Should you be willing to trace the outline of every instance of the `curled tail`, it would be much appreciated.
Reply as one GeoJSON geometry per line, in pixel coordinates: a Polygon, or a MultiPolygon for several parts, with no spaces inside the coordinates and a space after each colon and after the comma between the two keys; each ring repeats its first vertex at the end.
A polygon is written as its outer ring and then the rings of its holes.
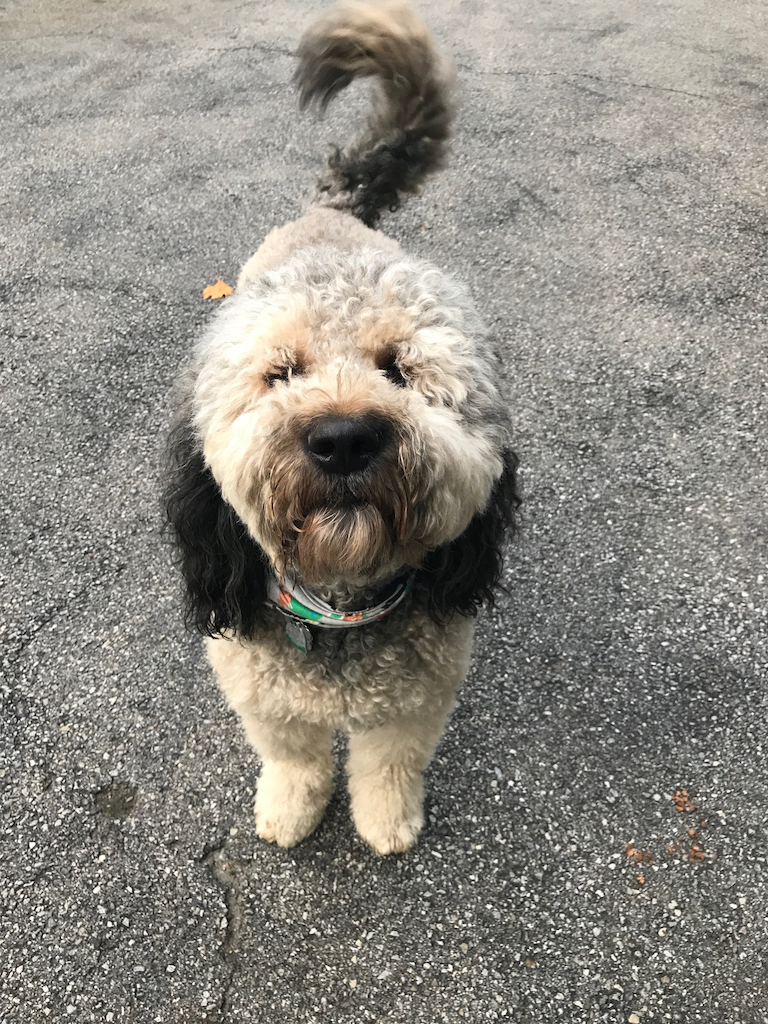
{"type": "Polygon", "coordinates": [[[361,135],[345,148],[335,148],[328,157],[318,184],[317,202],[347,210],[370,227],[375,225],[383,208],[397,209],[401,193],[414,193],[426,175],[442,166],[453,113],[451,98],[452,72],[435,51],[430,34],[405,2],[394,0],[385,5],[372,7],[362,3],[343,4],[326,14],[305,33],[298,50],[299,64],[295,77],[302,109],[313,103],[322,112],[333,97],[356,78],[374,76],[380,81],[368,122],[361,135]]]}

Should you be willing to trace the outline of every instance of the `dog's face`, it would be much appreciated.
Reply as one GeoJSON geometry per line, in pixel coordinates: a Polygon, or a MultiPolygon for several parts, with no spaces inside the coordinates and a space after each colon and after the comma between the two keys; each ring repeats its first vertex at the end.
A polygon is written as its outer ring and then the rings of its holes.
{"type": "Polygon", "coordinates": [[[502,456],[507,440],[506,415],[493,382],[480,325],[463,294],[437,271],[415,261],[374,253],[339,254],[324,250],[305,250],[278,271],[265,273],[221,312],[201,352],[195,402],[205,459],[223,495],[280,573],[285,567],[311,584],[360,584],[422,562],[424,555],[459,536],[486,503],[503,468],[502,456]]]}

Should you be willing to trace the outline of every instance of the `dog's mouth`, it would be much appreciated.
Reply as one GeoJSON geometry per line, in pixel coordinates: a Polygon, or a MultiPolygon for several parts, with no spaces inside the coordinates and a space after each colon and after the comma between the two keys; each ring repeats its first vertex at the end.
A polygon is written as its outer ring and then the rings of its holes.
{"type": "Polygon", "coordinates": [[[300,524],[296,524],[290,559],[303,578],[312,584],[345,577],[369,578],[393,557],[396,539],[391,519],[372,503],[357,502],[351,505],[319,507],[308,513],[300,524]]]}
{"type": "Polygon", "coordinates": [[[356,446],[369,439],[360,426],[360,419],[353,421],[351,429],[360,433],[345,434],[347,421],[332,421],[329,429],[333,430],[332,443],[344,450],[344,464],[325,465],[325,447],[331,448],[327,437],[314,435],[315,423],[328,427],[328,418],[301,424],[287,435],[300,443],[292,445],[284,443],[271,466],[269,486],[269,511],[277,548],[276,569],[285,568],[311,585],[323,585],[336,580],[371,580],[397,563],[404,564],[404,552],[414,528],[416,502],[415,475],[406,469],[410,464],[403,438],[393,425],[382,427],[382,419],[369,416],[362,421],[366,429],[375,423],[377,450],[369,451],[374,442],[372,429],[369,445],[361,456],[356,446]],[[348,454],[353,464],[347,465],[348,454]]]}
{"type": "Polygon", "coordinates": [[[334,478],[312,474],[312,479],[308,480],[301,496],[302,512],[307,514],[320,509],[342,512],[371,504],[376,504],[379,497],[370,470],[346,476],[334,478]]]}
{"type": "Polygon", "coordinates": [[[369,579],[392,562],[398,547],[408,532],[411,503],[403,480],[393,473],[384,476],[366,473],[332,481],[323,480],[321,486],[308,486],[294,508],[295,514],[284,539],[285,563],[309,583],[319,584],[340,578],[369,579]]]}

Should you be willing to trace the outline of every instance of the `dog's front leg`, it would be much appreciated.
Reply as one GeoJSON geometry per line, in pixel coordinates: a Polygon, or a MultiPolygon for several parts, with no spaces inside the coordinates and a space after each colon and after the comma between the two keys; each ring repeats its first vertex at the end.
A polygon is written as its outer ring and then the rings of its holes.
{"type": "Polygon", "coordinates": [[[258,783],[255,807],[257,833],[261,838],[284,847],[292,847],[312,833],[321,820],[333,790],[333,763],[331,749],[332,733],[327,728],[294,720],[263,721],[251,713],[240,711],[247,736],[264,763],[258,783]]]}
{"type": "Polygon", "coordinates": [[[397,719],[383,726],[350,736],[348,770],[352,813],[358,833],[378,854],[402,853],[415,843],[423,824],[423,782],[422,773],[429,763],[439,740],[453,703],[452,695],[427,714],[423,712],[397,719]]]}

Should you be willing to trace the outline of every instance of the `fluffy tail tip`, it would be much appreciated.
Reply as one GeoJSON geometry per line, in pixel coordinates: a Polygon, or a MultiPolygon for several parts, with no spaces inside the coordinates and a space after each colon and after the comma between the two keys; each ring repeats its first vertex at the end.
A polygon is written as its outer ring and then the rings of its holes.
{"type": "Polygon", "coordinates": [[[317,202],[349,211],[370,226],[374,226],[384,208],[397,209],[402,193],[414,193],[427,175],[442,166],[454,111],[452,95],[454,78],[452,67],[438,56],[428,31],[406,2],[392,0],[385,4],[343,3],[325,14],[305,33],[298,50],[299,63],[295,76],[302,108],[315,104],[321,110],[355,78],[374,77],[379,82],[367,123],[360,136],[345,148],[335,148],[326,161],[318,185],[317,202]]]}

